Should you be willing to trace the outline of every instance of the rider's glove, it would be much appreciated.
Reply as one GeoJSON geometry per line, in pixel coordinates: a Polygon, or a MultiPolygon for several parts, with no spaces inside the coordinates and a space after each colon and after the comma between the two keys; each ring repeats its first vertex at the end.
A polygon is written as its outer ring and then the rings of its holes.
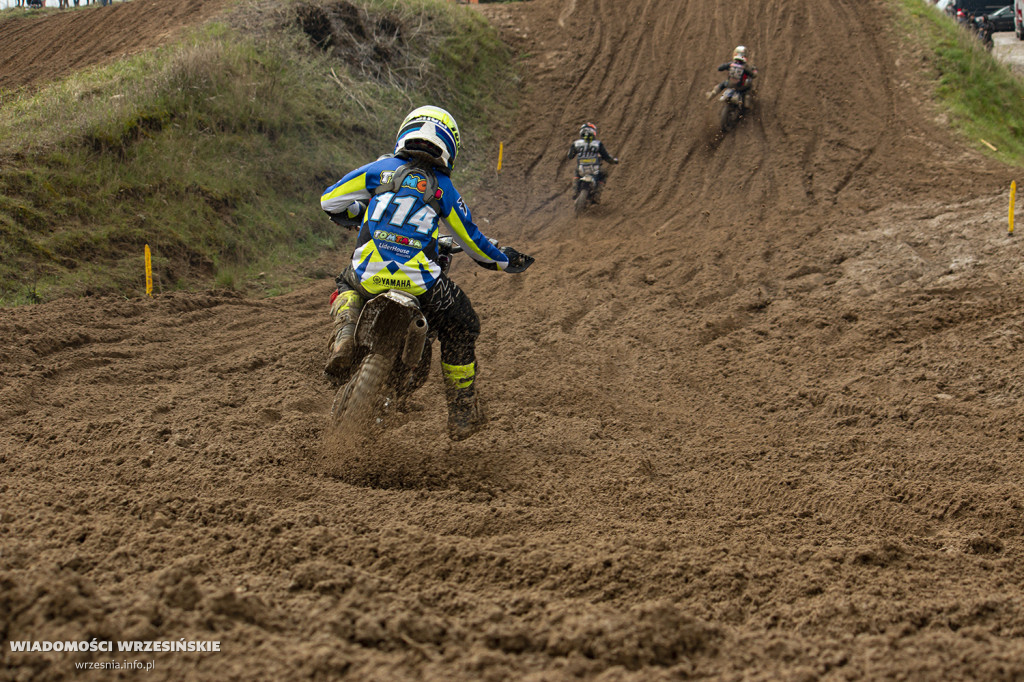
{"type": "Polygon", "coordinates": [[[619,164],[619,160],[618,157],[614,157],[612,161],[612,163],[616,165],[619,164]]]}
{"type": "Polygon", "coordinates": [[[508,265],[503,270],[508,273],[520,273],[524,271],[534,262],[535,258],[519,252],[510,247],[502,247],[500,250],[505,254],[509,261],[508,265]]]}
{"type": "Polygon", "coordinates": [[[359,227],[366,209],[366,205],[358,201],[353,201],[343,212],[335,213],[328,213],[330,220],[337,224],[350,229],[355,229],[359,227]]]}
{"type": "Polygon", "coordinates": [[[360,218],[366,209],[366,205],[359,201],[353,201],[348,207],[346,213],[348,218],[355,220],[360,218]]]}

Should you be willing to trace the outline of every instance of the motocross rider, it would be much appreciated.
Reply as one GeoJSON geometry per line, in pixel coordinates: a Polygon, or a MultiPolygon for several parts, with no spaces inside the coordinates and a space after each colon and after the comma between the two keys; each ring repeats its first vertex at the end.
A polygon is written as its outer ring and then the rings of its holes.
{"type": "Polygon", "coordinates": [[[498,248],[481,233],[450,177],[461,145],[458,125],[450,113],[433,105],[414,109],[400,125],[393,153],[352,171],[322,193],[321,206],[335,222],[360,231],[350,264],[337,279],[337,289],[331,296],[331,314],[334,324],[325,373],[343,381],[351,369],[355,350],[354,329],[365,300],[394,288],[416,295],[430,327],[439,333],[442,371],[449,414],[448,429],[451,440],[461,440],[478,431],[487,422],[475,392],[476,369],[475,344],[481,325],[467,295],[442,272],[436,258],[440,223],[444,225],[469,256],[485,268],[513,273],[522,271],[533,260],[509,248],[498,248]]]}
{"type": "Polygon", "coordinates": [[[979,38],[987,49],[991,50],[993,45],[992,40],[992,34],[994,31],[994,24],[986,14],[981,14],[976,20],[976,30],[979,38]]]}
{"type": "MultiPolygon", "coordinates": [[[[596,177],[598,184],[598,188],[593,199],[594,203],[598,203],[599,196],[607,176],[600,168],[601,159],[613,164],[618,164],[619,160],[608,152],[603,143],[597,139],[597,128],[593,123],[585,122],[579,129],[579,138],[572,143],[567,155],[568,160],[579,156],[578,165],[593,165],[597,167],[596,177]]],[[[575,176],[573,196],[574,200],[580,191],[578,171],[575,176]]]]}
{"type": "Polygon", "coordinates": [[[728,71],[728,78],[715,86],[706,94],[709,101],[726,88],[732,88],[743,97],[743,109],[751,109],[750,97],[754,79],[757,75],[757,69],[748,64],[745,46],[741,45],[736,47],[731,61],[720,65],[716,70],[721,71],[728,71]]]}

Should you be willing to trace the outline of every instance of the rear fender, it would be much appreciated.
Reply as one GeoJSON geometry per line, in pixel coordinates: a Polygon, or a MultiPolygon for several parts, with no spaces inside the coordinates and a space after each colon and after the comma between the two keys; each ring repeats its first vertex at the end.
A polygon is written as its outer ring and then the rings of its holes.
{"type": "Polygon", "coordinates": [[[584,183],[594,186],[596,184],[596,180],[599,167],[597,164],[590,163],[586,164],[577,164],[576,175],[582,185],[584,183]]]}
{"type": "Polygon", "coordinates": [[[742,105],[742,95],[734,89],[729,88],[724,91],[720,97],[719,101],[738,107],[742,105]]]}
{"type": "Polygon", "coordinates": [[[355,331],[355,340],[357,345],[369,352],[393,355],[399,352],[403,364],[413,368],[420,362],[428,329],[427,322],[420,309],[418,300],[410,294],[397,290],[390,290],[367,301],[362,310],[355,331]]]}

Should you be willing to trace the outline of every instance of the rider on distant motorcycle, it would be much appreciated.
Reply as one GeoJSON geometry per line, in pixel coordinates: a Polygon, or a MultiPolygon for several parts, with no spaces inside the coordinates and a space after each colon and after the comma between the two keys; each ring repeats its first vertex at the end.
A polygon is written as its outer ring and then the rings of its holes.
{"type": "Polygon", "coordinates": [[[994,24],[986,14],[982,14],[975,20],[975,28],[979,37],[986,49],[991,50],[993,46],[992,34],[994,31],[994,24]]]}
{"type": "MultiPolygon", "coordinates": [[[[593,165],[597,167],[596,177],[598,184],[597,193],[592,197],[594,203],[598,203],[600,192],[603,187],[607,174],[600,170],[600,163],[602,159],[613,164],[618,164],[619,160],[608,152],[603,143],[597,139],[597,128],[593,123],[587,122],[582,125],[579,130],[579,138],[572,143],[567,155],[568,160],[579,156],[578,165],[593,165]]],[[[580,193],[579,173],[577,173],[574,180],[573,199],[580,193]]]]}
{"type": "Polygon", "coordinates": [[[479,319],[465,293],[440,270],[437,247],[439,221],[445,225],[467,254],[485,268],[521,273],[526,257],[510,248],[498,249],[479,230],[449,176],[460,148],[460,134],[455,120],[446,110],[426,105],[411,112],[400,126],[393,155],[388,155],[352,171],[322,193],[321,206],[335,222],[351,228],[359,226],[357,244],[349,265],[337,279],[337,289],[330,300],[334,325],[325,372],[343,381],[351,367],[355,348],[354,331],[364,300],[396,288],[416,295],[430,327],[437,330],[441,349],[441,365],[449,411],[448,428],[451,439],[460,441],[478,431],[486,421],[475,393],[475,343],[480,331],[479,319]]]}
{"type": "Polygon", "coordinates": [[[757,75],[757,69],[747,63],[746,48],[741,45],[736,47],[731,61],[720,65],[717,71],[728,71],[728,78],[715,86],[707,95],[708,100],[713,98],[726,88],[732,88],[743,97],[743,109],[751,109],[750,95],[754,79],[757,75]]]}

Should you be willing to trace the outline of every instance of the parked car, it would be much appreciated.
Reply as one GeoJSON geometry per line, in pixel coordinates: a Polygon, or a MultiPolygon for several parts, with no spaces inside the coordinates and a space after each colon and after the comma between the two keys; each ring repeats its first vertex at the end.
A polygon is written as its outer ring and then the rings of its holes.
{"type": "Polygon", "coordinates": [[[966,13],[972,13],[976,15],[989,14],[994,12],[1002,8],[1006,4],[1007,0],[955,0],[951,3],[956,10],[962,9],[966,13]]]}
{"type": "Polygon", "coordinates": [[[993,32],[1006,32],[1015,30],[1014,21],[1014,9],[1011,4],[998,10],[988,15],[989,20],[993,23],[993,32]]]}

